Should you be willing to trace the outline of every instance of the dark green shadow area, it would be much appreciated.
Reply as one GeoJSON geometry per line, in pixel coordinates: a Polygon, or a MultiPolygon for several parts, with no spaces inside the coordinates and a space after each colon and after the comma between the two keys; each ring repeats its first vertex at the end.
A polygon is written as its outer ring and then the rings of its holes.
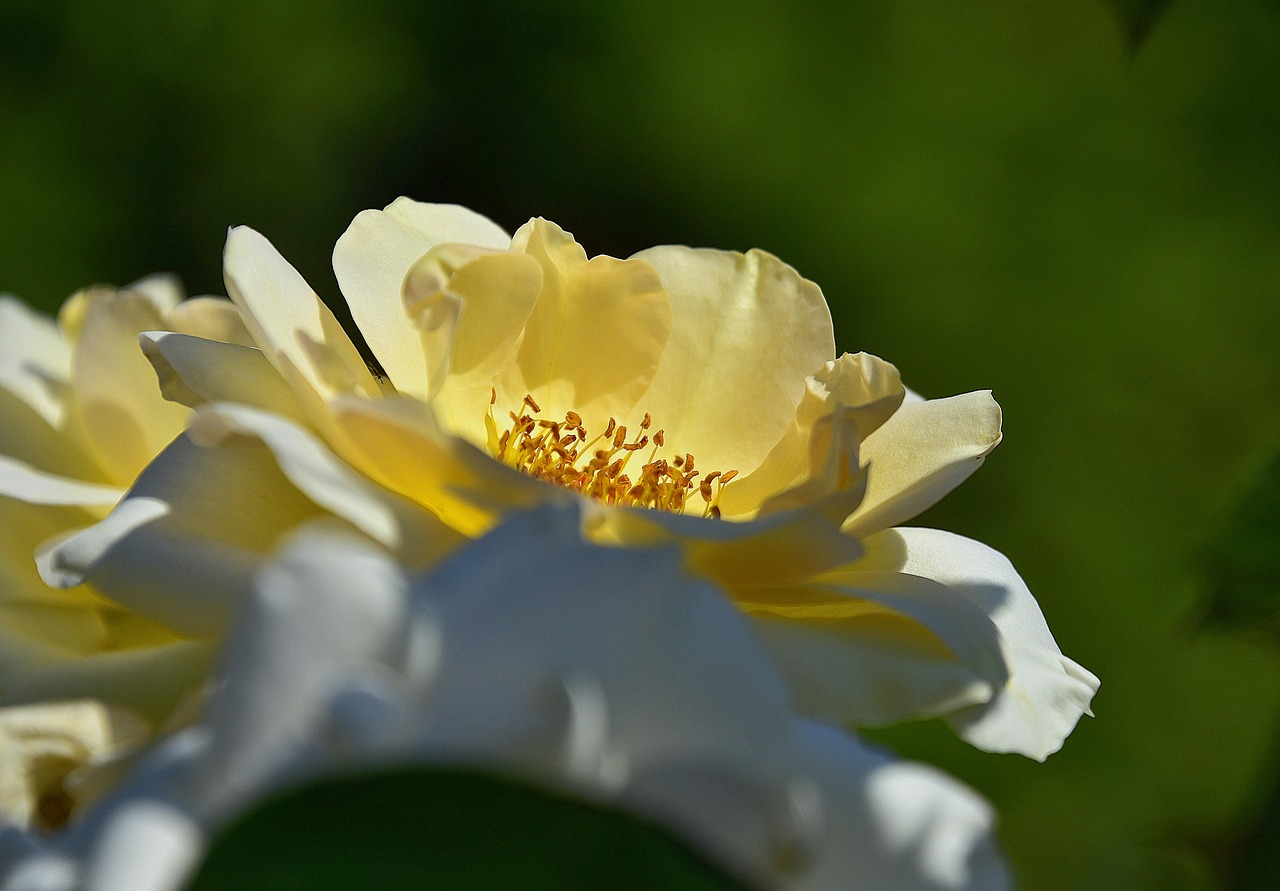
{"type": "Polygon", "coordinates": [[[259,888],[277,891],[358,889],[429,888],[441,891],[508,889],[669,889],[679,891],[741,891],[741,887],[662,830],[639,819],[519,783],[464,769],[405,769],[315,783],[271,798],[252,810],[217,838],[188,891],[259,888]]]}

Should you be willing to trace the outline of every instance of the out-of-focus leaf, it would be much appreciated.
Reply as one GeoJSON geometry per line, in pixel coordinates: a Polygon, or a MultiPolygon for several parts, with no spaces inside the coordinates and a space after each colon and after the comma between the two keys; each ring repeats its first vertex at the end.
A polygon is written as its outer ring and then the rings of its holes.
{"type": "Polygon", "coordinates": [[[741,887],[658,828],[635,818],[467,769],[409,769],[320,782],[268,799],[219,836],[188,891],[229,891],[255,887],[275,891],[350,891],[369,888],[428,888],[450,891],[502,889],[686,889],[690,891],[741,891],[741,887]]]}
{"type": "Polygon", "coordinates": [[[1256,822],[1233,852],[1234,865],[1227,886],[1234,891],[1268,891],[1275,887],[1276,878],[1280,873],[1280,781],[1275,781],[1261,813],[1256,822]]]}
{"type": "Polygon", "coordinates": [[[1209,562],[1209,600],[1205,624],[1233,629],[1259,625],[1280,638],[1280,453],[1270,459],[1239,505],[1224,534],[1211,551],[1209,562]]]}
{"type": "Polygon", "coordinates": [[[1119,18],[1124,34],[1126,46],[1131,53],[1136,53],[1148,36],[1160,17],[1171,4],[1173,0],[1110,0],[1111,6],[1119,18]]]}

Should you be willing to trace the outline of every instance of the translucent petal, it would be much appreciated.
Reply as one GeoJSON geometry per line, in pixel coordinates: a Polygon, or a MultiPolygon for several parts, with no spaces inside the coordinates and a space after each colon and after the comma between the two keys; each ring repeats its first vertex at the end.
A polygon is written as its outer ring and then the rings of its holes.
{"type": "Polygon", "coordinates": [[[865,536],[903,522],[929,508],[971,475],[1000,441],[1001,412],[989,391],[979,391],[948,398],[916,402],[908,401],[865,440],[861,450],[862,459],[868,466],[868,486],[865,500],[844,525],[846,533],[865,536]]]}
{"type": "Polygon", "coordinates": [[[677,453],[692,452],[703,467],[750,473],[787,430],[804,390],[805,376],[832,359],[835,351],[830,315],[819,287],[773,256],[758,250],[743,253],[662,245],[635,255],[654,265],[671,299],[672,333],[652,383],[636,410],[650,412],[677,453]]]}
{"type": "Polygon", "coordinates": [[[505,252],[511,238],[490,220],[463,207],[446,204],[427,204],[400,197],[383,211],[371,210],[360,212],[337,242],[333,256],[334,270],[355,322],[372,351],[399,391],[422,397],[428,392],[418,333],[407,316],[401,298],[402,285],[411,266],[430,249],[440,244],[464,244],[505,252]]]}
{"type": "MultiPolygon", "coordinates": [[[[563,417],[568,410],[578,411],[589,429],[603,431],[610,417],[625,418],[648,388],[672,328],[671,304],[654,268],[643,260],[619,260],[601,255],[588,261],[584,250],[564,230],[540,218],[530,221],[514,235],[513,248],[537,260],[543,271],[543,288],[526,326],[518,354],[516,376],[499,388],[499,393],[530,393],[549,417],[563,417]]],[[[500,416],[519,403],[498,404],[500,416]]]]}

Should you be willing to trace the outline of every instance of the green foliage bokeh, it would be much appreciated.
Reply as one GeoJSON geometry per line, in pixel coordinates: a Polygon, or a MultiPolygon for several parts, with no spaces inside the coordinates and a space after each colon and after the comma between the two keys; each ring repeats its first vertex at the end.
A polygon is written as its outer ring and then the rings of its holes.
{"type": "Polygon", "coordinates": [[[1280,10],[1261,1],[1173,2],[1135,53],[1108,2],[720,2],[653,0],[402,4],[384,0],[277,1],[2,0],[0,21],[0,288],[51,310],[77,287],[175,270],[193,293],[220,292],[220,249],[227,225],[248,223],[268,235],[326,298],[337,295],[327,255],[352,215],[401,195],[469,204],[510,228],[541,214],[574,231],[590,252],[621,255],[662,242],[772,250],[822,286],[832,305],[840,348],[872,351],[898,364],[911,387],[934,396],[990,386],[1005,409],[1005,441],[980,473],[921,520],[983,540],[1010,555],[1037,595],[1064,650],[1103,678],[1095,712],[1045,765],[972,751],[934,722],[894,729],[876,738],[960,775],[992,799],[1001,814],[1001,838],[1023,887],[1039,889],[1223,887],[1267,795],[1280,708],[1280,658],[1269,644],[1229,630],[1197,631],[1207,551],[1266,455],[1279,446],[1280,313],[1280,10]]]}

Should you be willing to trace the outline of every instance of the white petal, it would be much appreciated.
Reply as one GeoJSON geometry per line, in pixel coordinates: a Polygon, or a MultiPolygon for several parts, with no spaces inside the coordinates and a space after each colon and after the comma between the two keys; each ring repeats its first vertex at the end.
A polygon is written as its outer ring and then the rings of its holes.
{"type": "Polygon", "coordinates": [[[89,656],[28,666],[5,683],[2,704],[18,704],[88,697],[129,709],[156,725],[165,720],[184,694],[202,683],[213,657],[213,645],[201,642],[182,641],[160,646],[97,653],[89,656]]]}
{"type": "Polygon", "coordinates": [[[167,803],[140,799],[126,803],[115,811],[91,850],[84,866],[84,891],[174,891],[182,886],[197,864],[205,846],[203,831],[189,814],[167,803]]]}
{"type": "Polygon", "coordinates": [[[883,534],[875,549],[887,551],[894,540],[902,561],[899,571],[936,580],[989,615],[999,631],[1010,678],[989,704],[960,711],[947,719],[965,739],[988,751],[1020,753],[1041,760],[1058,749],[1088,707],[1100,684],[1097,678],[1061,653],[1032,594],[1006,557],[983,544],[945,531],[920,528],[898,528],[883,534]]]}
{"type": "Polygon", "coordinates": [[[285,381],[259,349],[170,332],[154,331],[140,334],[140,344],[143,352],[154,368],[164,398],[195,409],[206,403],[228,400],[255,406],[294,419],[301,415],[298,403],[285,381]]]}
{"type": "Polygon", "coordinates": [[[352,534],[314,526],[291,539],[255,579],[247,612],[223,654],[224,684],[207,706],[205,721],[212,734],[211,749],[199,768],[199,785],[210,810],[221,810],[256,792],[311,737],[322,710],[343,679],[354,671],[395,657],[402,646],[407,606],[401,569],[378,547],[352,534]]]}
{"type": "Polygon", "coordinates": [[[579,540],[577,511],[549,508],[517,516],[450,559],[415,589],[440,624],[444,649],[433,701],[474,701],[489,679],[510,678],[537,684],[541,677],[589,676],[599,683],[609,707],[610,737],[623,746],[634,767],[699,751],[729,770],[739,769],[754,776],[775,776],[784,759],[787,693],[734,607],[713,588],[683,574],[675,549],[640,551],[593,547],[579,540]]]}
{"type": "Polygon", "coordinates": [[[43,578],[54,587],[66,587],[86,581],[125,607],[187,635],[201,636],[219,633],[247,588],[250,576],[281,537],[321,511],[283,476],[271,452],[258,441],[243,439],[214,448],[202,447],[185,433],[150,464],[121,503],[101,523],[42,548],[37,556],[43,578]]]}
{"type": "Polygon", "coordinates": [[[833,728],[797,721],[797,738],[809,769],[823,795],[826,838],[817,861],[790,889],[797,891],[835,891],[840,888],[861,891],[1004,891],[1011,881],[993,840],[994,815],[989,804],[960,783],[924,765],[895,761],[833,728]]]}
{"type": "Polygon", "coordinates": [[[46,473],[0,453],[0,495],[35,504],[60,505],[113,505],[123,494],[125,490],[114,487],[83,482],[46,473]]]}

